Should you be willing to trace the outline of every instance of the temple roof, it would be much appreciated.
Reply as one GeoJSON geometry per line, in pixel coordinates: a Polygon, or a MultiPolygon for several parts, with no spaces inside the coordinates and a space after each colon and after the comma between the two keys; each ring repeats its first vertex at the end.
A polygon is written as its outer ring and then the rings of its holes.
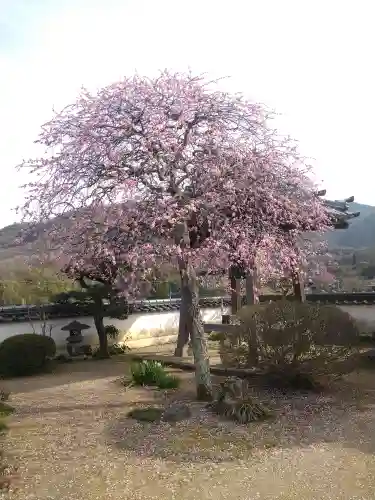
{"type": "MultiPolygon", "coordinates": [[[[335,229],[344,229],[348,228],[350,220],[360,216],[360,212],[349,212],[349,204],[354,202],[354,196],[352,196],[343,200],[332,200],[324,199],[323,201],[324,205],[328,208],[328,211],[331,215],[333,224],[335,229]]],[[[327,190],[322,190],[317,193],[318,197],[325,196],[327,190]]]]}

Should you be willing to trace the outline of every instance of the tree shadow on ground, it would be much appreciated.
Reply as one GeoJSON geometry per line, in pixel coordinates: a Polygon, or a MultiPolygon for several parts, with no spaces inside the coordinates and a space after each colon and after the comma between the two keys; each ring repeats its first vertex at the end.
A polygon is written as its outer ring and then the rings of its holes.
{"type": "MultiPolygon", "coordinates": [[[[156,404],[152,399],[151,401],[134,402],[130,402],[124,401],[116,403],[85,404],[71,405],[63,405],[44,407],[38,407],[38,415],[43,415],[51,413],[62,413],[86,410],[89,411],[94,411],[98,410],[102,411],[121,408],[129,408],[129,406],[133,407],[156,404]]],[[[23,416],[30,414],[31,415],[35,414],[35,409],[31,407],[27,408],[23,407],[21,411],[23,416]]]]}
{"type": "Polygon", "coordinates": [[[1,387],[12,394],[25,393],[57,387],[62,385],[100,379],[110,377],[125,376],[128,371],[129,359],[124,355],[118,355],[106,360],[94,360],[90,359],[84,360],[75,360],[70,363],[57,363],[55,368],[52,373],[46,373],[33,376],[5,379],[1,381],[1,387]]]}
{"type": "MultiPolygon", "coordinates": [[[[254,460],[259,453],[280,449],[327,447],[333,449],[338,447],[355,450],[368,454],[375,454],[375,388],[368,377],[365,384],[358,381],[342,380],[334,384],[330,391],[322,394],[301,393],[289,394],[254,387],[254,395],[274,412],[274,418],[244,426],[219,418],[211,413],[201,404],[194,402],[194,391],[185,391],[182,401],[189,401],[193,416],[187,420],[175,424],[161,423],[140,423],[123,416],[108,422],[106,433],[108,442],[123,450],[130,451],[140,457],[153,457],[177,463],[186,462],[224,462],[230,460],[254,460]]],[[[177,391],[173,401],[180,399],[177,391]]],[[[173,400],[167,399],[164,404],[170,404],[173,400]]]]}
{"type": "MultiPolygon", "coordinates": [[[[84,411],[91,412],[95,412],[99,411],[103,413],[113,410],[124,409],[125,413],[135,408],[142,408],[146,406],[152,406],[156,404],[155,400],[132,401],[124,401],[116,403],[96,404],[66,405],[62,405],[46,407],[38,407],[38,416],[41,417],[53,413],[58,413],[58,414],[84,411]]],[[[20,411],[14,413],[16,416],[21,414],[24,417],[30,415],[35,415],[35,409],[23,407],[20,411]]],[[[28,421],[26,424],[21,423],[11,424],[12,427],[16,426],[18,428],[25,426],[28,427],[30,425],[28,421]]],[[[77,425],[79,425],[79,421],[77,418],[77,425]]]]}

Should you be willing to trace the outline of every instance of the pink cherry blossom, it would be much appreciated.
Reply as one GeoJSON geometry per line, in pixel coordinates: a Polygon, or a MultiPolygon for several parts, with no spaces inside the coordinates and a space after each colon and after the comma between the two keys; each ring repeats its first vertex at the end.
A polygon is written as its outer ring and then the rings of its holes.
{"type": "Polygon", "coordinates": [[[84,92],[76,103],[66,108],[43,127],[38,142],[47,147],[47,154],[42,158],[22,163],[39,175],[37,180],[27,185],[28,197],[23,211],[38,220],[64,214],[70,222],[57,220],[47,236],[61,256],[83,259],[89,267],[90,260],[106,251],[117,264],[130,260],[139,270],[144,265],[155,265],[172,259],[181,253],[181,246],[175,244],[173,233],[175,222],[195,214],[197,225],[208,222],[211,234],[195,248],[185,247],[183,253],[198,266],[212,273],[237,261],[251,269],[256,265],[265,277],[300,263],[304,256],[303,246],[297,243],[298,236],[309,230],[322,231],[329,225],[327,213],[308,175],[309,169],[292,140],[278,135],[270,125],[273,116],[263,106],[217,90],[207,90],[204,78],[197,76],[164,72],[155,80],[135,76],[105,88],[95,95],[84,92]],[[119,233],[113,239],[106,237],[111,231],[119,233]]]}
{"type": "MultiPolygon", "coordinates": [[[[310,242],[304,235],[309,231],[322,232],[330,225],[329,216],[309,175],[310,167],[299,153],[294,141],[277,133],[272,126],[272,114],[263,105],[220,91],[202,77],[189,74],[174,74],[164,71],[158,78],[150,79],[136,75],[104,88],[94,95],[84,91],[76,102],[64,109],[43,126],[38,142],[46,148],[46,156],[25,162],[20,166],[33,172],[33,180],[25,186],[27,195],[23,210],[25,216],[37,223],[57,216],[45,232],[45,246],[68,269],[84,268],[92,274],[115,281],[125,294],[138,294],[140,283],[151,279],[151,270],[171,263],[178,265],[186,286],[191,286],[195,270],[214,275],[237,263],[249,270],[257,268],[259,277],[264,279],[303,265],[310,242]]],[[[196,301],[196,293],[191,289],[190,300],[196,301]]]]}

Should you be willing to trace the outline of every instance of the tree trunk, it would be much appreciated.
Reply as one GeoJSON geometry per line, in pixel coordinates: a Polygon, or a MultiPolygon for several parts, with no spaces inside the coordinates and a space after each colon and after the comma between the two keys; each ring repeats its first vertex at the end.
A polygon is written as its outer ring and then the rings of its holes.
{"type": "Polygon", "coordinates": [[[101,311],[99,309],[94,316],[94,321],[96,329],[98,334],[99,340],[99,357],[104,359],[109,357],[108,348],[108,341],[104,325],[104,317],[101,311]]]}
{"type": "Polygon", "coordinates": [[[253,305],[257,302],[256,289],[256,272],[254,269],[253,273],[248,273],[246,277],[246,301],[247,305],[253,305]]]}
{"type": "Polygon", "coordinates": [[[192,348],[194,357],[197,399],[203,401],[208,401],[212,400],[212,387],[208,351],[206,339],[204,332],[203,323],[200,316],[199,303],[199,288],[196,274],[192,266],[181,258],[179,261],[179,265],[181,277],[181,291],[182,301],[181,308],[186,316],[186,324],[188,335],[190,335],[192,342],[192,348]]]}
{"type": "Polygon", "coordinates": [[[183,349],[184,344],[189,338],[189,333],[192,343],[192,347],[194,358],[197,395],[198,400],[212,400],[212,388],[208,350],[199,308],[199,289],[197,277],[194,269],[190,262],[183,257],[183,250],[190,247],[190,239],[187,222],[185,221],[175,225],[175,243],[180,246],[182,252],[178,259],[179,270],[181,278],[181,304],[182,318],[180,318],[180,329],[177,350],[177,354],[181,354],[178,349],[183,349]]]}
{"type": "Polygon", "coordinates": [[[298,270],[293,269],[292,272],[293,289],[295,297],[295,301],[296,300],[300,302],[305,302],[306,299],[305,294],[303,278],[302,277],[298,270]]]}
{"type": "Polygon", "coordinates": [[[231,297],[231,313],[232,315],[236,315],[237,313],[241,308],[242,303],[241,298],[241,280],[236,278],[233,274],[232,272],[230,275],[231,297]]]}
{"type": "Polygon", "coordinates": [[[189,313],[190,293],[187,287],[183,285],[183,277],[181,272],[181,300],[179,322],[179,329],[178,333],[177,344],[174,354],[177,357],[183,357],[187,346],[189,342],[191,333],[189,329],[189,313]]]}
{"type": "MultiPolygon", "coordinates": [[[[259,361],[259,354],[258,345],[257,332],[252,329],[249,333],[249,345],[248,358],[247,363],[249,367],[257,366],[259,361]]],[[[248,307],[257,303],[256,288],[256,272],[254,269],[252,273],[248,273],[246,277],[246,300],[248,307]]]]}

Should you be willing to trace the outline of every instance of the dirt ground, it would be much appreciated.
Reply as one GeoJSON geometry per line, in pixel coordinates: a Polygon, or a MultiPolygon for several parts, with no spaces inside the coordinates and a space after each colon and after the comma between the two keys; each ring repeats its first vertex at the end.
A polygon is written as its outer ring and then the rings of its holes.
{"type": "Polygon", "coordinates": [[[16,410],[9,420],[10,430],[5,440],[5,454],[18,469],[12,492],[0,494],[11,500],[99,500],[198,499],[278,500],[373,499],[375,488],[375,393],[374,372],[362,372],[348,377],[327,394],[285,396],[254,389],[255,394],[276,412],[276,419],[246,426],[219,420],[194,401],[194,373],[180,372],[183,383],[177,393],[135,388],[125,389],[118,381],[126,372],[128,364],[120,357],[109,361],[83,361],[59,366],[57,373],[30,378],[5,381],[5,387],[12,392],[11,403],[16,410]],[[192,402],[193,417],[189,420],[175,424],[141,424],[124,417],[131,408],[147,405],[164,405],[177,398],[192,402]]]}

